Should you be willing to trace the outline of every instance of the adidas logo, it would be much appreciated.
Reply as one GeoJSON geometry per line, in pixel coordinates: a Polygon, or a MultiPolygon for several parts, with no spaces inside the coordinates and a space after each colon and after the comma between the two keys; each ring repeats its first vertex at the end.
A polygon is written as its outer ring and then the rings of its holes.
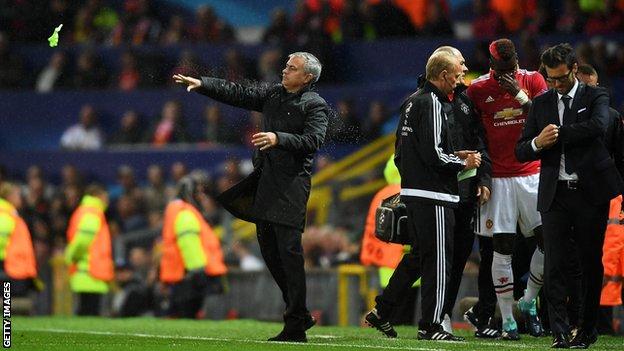
{"type": "Polygon", "coordinates": [[[485,103],[489,103],[494,101],[494,100],[491,96],[487,96],[489,97],[485,100],[485,103]]]}

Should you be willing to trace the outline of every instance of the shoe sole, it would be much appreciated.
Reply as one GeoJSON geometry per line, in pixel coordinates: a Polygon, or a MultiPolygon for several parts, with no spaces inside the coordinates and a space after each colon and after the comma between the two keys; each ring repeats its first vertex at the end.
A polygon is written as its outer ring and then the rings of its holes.
{"type": "Polygon", "coordinates": [[[386,333],[371,323],[366,319],[364,319],[365,324],[370,327],[375,329],[388,338],[395,338],[398,336],[394,336],[386,334],[386,333]]]}

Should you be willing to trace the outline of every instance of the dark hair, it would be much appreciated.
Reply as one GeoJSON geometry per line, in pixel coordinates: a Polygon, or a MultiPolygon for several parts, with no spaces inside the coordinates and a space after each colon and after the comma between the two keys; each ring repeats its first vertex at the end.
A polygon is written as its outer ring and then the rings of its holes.
{"type": "Polygon", "coordinates": [[[569,69],[572,69],[573,65],[578,62],[577,61],[576,55],[574,50],[570,44],[566,43],[562,43],[549,48],[544,51],[541,56],[541,61],[546,67],[551,68],[555,68],[562,64],[566,64],[569,69]]]}
{"type": "Polygon", "coordinates": [[[91,183],[86,187],[85,191],[85,195],[96,196],[100,196],[106,194],[106,190],[101,184],[95,183],[91,183]]]}
{"type": "Polygon", "coordinates": [[[499,39],[492,42],[489,47],[489,52],[490,60],[508,62],[514,59],[517,59],[517,55],[514,44],[511,40],[505,38],[503,39],[499,39]]]}
{"type": "Polygon", "coordinates": [[[584,74],[592,76],[596,76],[598,75],[596,70],[591,65],[587,64],[582,64],[578,65],[578,73],[584,74]]]}

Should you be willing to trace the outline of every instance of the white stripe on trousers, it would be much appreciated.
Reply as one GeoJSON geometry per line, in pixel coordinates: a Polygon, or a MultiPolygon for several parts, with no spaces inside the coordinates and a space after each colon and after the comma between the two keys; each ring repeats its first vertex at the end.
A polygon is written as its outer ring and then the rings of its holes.
{"type": "Polygon", "coordinates": [[[433,317],[433,323],[440,324],[442,321],[442,312],[444,305],[444,301],[446,285],[446,272],[445,249],[445,228],[444,207],[435,205],[436,227],[436,262],[437,266],[436,273],[436,304],[433,317]]]}

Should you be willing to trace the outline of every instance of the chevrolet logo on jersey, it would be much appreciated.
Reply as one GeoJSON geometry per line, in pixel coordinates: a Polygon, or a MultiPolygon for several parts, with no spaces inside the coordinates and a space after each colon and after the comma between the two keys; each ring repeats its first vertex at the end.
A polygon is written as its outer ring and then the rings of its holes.
{"type": "Polygon", "coordinates": [[[522,108],[506,108],[500,111],[499,111],[494,115],[494,119],[502,119],[507,120],[514,119],[519,116],[520,116],[524,113],[523,112],[522,108]]]}

